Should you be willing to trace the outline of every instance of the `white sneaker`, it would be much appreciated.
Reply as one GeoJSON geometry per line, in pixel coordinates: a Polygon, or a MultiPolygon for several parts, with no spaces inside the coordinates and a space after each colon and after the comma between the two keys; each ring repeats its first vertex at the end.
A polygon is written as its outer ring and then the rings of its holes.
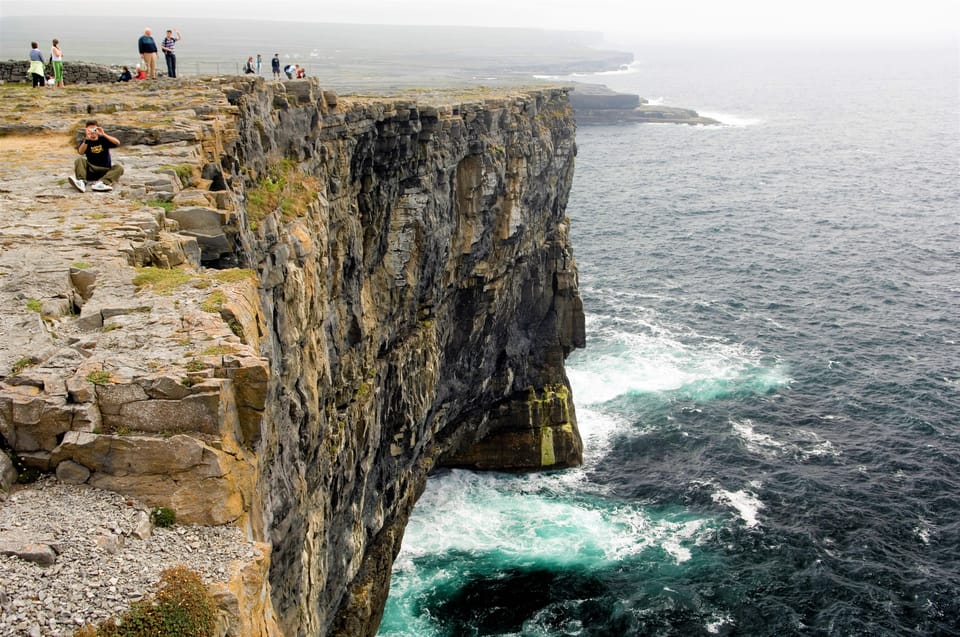
{"type": "Polygon", "coordinates": [[[85,192],[86,188],[84,180],[79,180],[73,176],[69,176],[69,180],[74,187],[81,192],[85,192]]]}
{"type": "Polygon", "coordinates": [[[104,192],[112,190],[112,186],[106,184],[101,181],[97,181],[91,185],[91,189],[94,191],[104,192]]]}

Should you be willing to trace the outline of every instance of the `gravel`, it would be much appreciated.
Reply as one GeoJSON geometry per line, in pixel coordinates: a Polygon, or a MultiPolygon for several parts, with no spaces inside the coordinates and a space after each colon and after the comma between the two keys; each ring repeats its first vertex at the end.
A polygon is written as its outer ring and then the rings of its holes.
{"type": "Polygon", "coordinates": [[[247,541],[238,527],[175,526],[168,528],[155,528],[149,537],[140,540],[134,532],[149,512],[149,507],[115,493],[87,487],[62,484],[51,478],[13,490],[0,505],[0,539],[24,538],[33,543],[49,544],[58,554],[53,565],[44,567],[13,556],[0,555],[0,636],[71,636],[80,626],[120,615],[134,602],[149,594],[163,570],[183,563],[200,573],[205,582],[227,581],[233,562],[250,560],[258,554],[255,543],[247,541]]]}

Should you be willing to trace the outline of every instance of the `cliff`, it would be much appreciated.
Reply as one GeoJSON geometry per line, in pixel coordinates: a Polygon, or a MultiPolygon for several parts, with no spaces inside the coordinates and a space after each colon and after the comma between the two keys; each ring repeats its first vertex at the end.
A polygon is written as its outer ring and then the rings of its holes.
{"type": "Polygon", "coordinates": [[[241,525],[249,538],[269,544],[269,583],[247,579],[245,600],[266,597],[269,607],[235,612],[261,614],[235,634],[370,635],[376,630],[404,526],[431,469],[442,465],[522,471],[578,465],[581,447],[563,360],[584,342],[583,317],[564,215],[575,155],[573,113],[563,88],[417,94],[394,98],[339,97],[310,81],[277,83],[231,78],[121,86],[71,87],[67,92],[4,86],[0,143],[10,159],[2,176],[3,348],[0,352],[0,436],[20,467],[55,473],[65,481],[118,491],[154,506],[172,506],[185,523],[241,525]],[[90,115],[125,144],[115,152],[127,171],[112,193],[76,193],[59,174],[68,175],[77,131],[90,115]]]}

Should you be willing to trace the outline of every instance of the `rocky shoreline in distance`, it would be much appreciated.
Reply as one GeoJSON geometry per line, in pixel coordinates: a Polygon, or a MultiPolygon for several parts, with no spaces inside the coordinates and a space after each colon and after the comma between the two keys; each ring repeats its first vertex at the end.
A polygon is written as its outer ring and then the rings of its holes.
{"type": "Polygon", "coordinates": [[[575,83],[569,95],[569,99],[575,110],[577,125],[617,124],[622,123],[673,123],[693,125],[720,125],[717,120],[699,115],[695,110],[661,105],[651,105],[639,95],[616,92],[603,85],[595,84],[575,83]]]}

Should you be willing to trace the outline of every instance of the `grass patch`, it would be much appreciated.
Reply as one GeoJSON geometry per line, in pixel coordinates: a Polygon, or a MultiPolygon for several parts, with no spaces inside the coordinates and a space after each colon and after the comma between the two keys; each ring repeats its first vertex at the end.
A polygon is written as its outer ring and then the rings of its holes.
{"type": "Polygon", "coordinates": [[[254,186],[246,191],[247,200],[246,207],[248,222],[251,229],[255,229],[265,216],[278,211],[286,218],[293,218],[305,216],[308,205],[316,200],[320,184],[317,178],[302,171],[294,160],[284,159],[269,169],[266,175],[254,186]]]}
{"type": "Polygon", "coordinates": [[[40,361],[32,356],[27,356],[21,358],[14,363],[12,367],[12,371],[13,375],[17,375],[27,368],[36,364],[40,361]]]}
{"type": "Polygon", "coordinates": [[[190,281],[193,275],[181,269],[165,269],[153,267],[142,267],[137,269],[138,274],[134,276],[132,283],[139,290],[147,287],[158,294],[169,294],[190,281]]]}
{"type": "Polygon", "coordinates": [[[95,626],[86,625],[75,633],[75,637],[213,637],[216,625],[217,608],[216,603],[196,571],[181,565],[166,570],[161,574],[159,591],[152,596],[133,603],[128,611],[117,620],[109,619],[95,626]]]}
{"type": "Polygon", "coordinates": [[[227,300],[226,296],[222,290],[214,290],[201,304],[201,308],[204,312],[213,313],[219,313],[222,309],[227,300]]]}
{"type": "Polygon", "coordinates": [[[193,183],[196,168],[189,164],[181,164],[177,165],[166,165],[160,168],[159,172],[168,172],[172,171],[178,178],[182,186],[186,187],[193,183]]]}
{"type": "Polygon", "coordinates": [[[236,353],[236,348],[229,345],[218,345],[205,348],[200,354],[205,356],[209,355],[223,355],[236,353]]]}
{"type": "Polygon", "coordinates": [[[92,371],[86,376],[86,380],[96,385],[105,385],[111,383],[111,373],[104,370],[92,371]]]}
{"type": "Polygon", "coordinates": [[[89,263],[80,261],[81,262],[75,262],[71,264],[71,267],[81,270],[89,269],[93,266],[89,263]]]}
{"type": "Polygon", "coordinates": [[[213,274],[213,278],[219,282],[224,283],[233,283],[248,280],[254,282],[258,282],[258,278],[257,274],[254,270],[250,269],[230,268],[232,269],[218,270],[213,274]]]}
{"type": "Polygon", "coordinates": [[[150,512],[150,517],[155,526],[165,528],[173,526],[175,519],[175,513],[170,507],[156,507],[150,512]]]}
{"type": "Polygon", "coordinates": [[[146,201],[146,205],[152,207],[159,207],[163,209],[167,213],[171,212],[172,210],[176,208],[176,204],[171,201],[166,201],[157,199],[146,201]]]}
{"type": "Polygon", "coordinates": [[[28,310],[38,313],[42,313],[42,302],[35,298],[31,298],[26,301],[26,306],[28,310]]]}

